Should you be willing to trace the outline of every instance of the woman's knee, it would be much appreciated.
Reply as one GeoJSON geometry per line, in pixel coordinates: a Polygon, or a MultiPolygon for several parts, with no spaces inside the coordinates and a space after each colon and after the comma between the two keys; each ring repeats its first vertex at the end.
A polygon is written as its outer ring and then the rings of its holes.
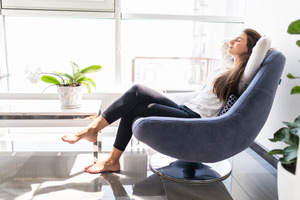
{"type": "Polygon", "coordinates": [[[146,86],[144,86],[140,84],[136,84],[134,85],[129,89],[133,91],[138,91],[145,87],[146,86]]]}
{"type": "Polygon", "coordinates": [[[134,93],[136,95],[142,92],[143,91],[145,91],[146,87],[146,86],[140,84],[136,84],[132,86],[129,90],[129,92],[134,93]]]}

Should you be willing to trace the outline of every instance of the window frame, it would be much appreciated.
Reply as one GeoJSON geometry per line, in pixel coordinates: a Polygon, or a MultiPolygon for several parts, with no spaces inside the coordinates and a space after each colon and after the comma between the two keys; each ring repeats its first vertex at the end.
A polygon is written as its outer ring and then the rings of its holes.
{"type": "Polygon", "coordinates": [[[75,11],[107,11],[114,12],[114,0],[2,0],[2,9],[33,10],[54,10],[75,11]]]}
{"type": "MultiPolygon", "coordinates": [[[[121,0],[108,0],[114,3],[114,10],[109,12],[105,11],[62,10],[64,9],[50,10],[26,9],[9,8],[3,4],[6,1],[10,1],[14,2],[23,1],[33,2],[37,0],[1,0],[2,4],[1,11],[1,22],[0,33],[5,32],[5,16],[9,16],[13,15],[18,16],[41,16],[64,17],[94,18],[115,19],[115,83],[116,87],[121,86],[121,30],[121,26],[122,20],[183,20],[195,22],[227,23],[231,23],[244,24],[244,17],[236,16],[213,16],[191,15],[157,14],[135,13],[121,12],[121,0]]],[[[9,92],[9,85],[7,93],[2,93],[2,98],[7,98],[11,97],[20,98],[24,95],[28,98],[37,98],[36,93],[15,93],[9,92]]],[[[97,98],[100,92],[94,92],[87,97],[90,99],[97,98]]],[[[56,94],[41,94],[46,96],[44,98],[56,98],[56,94]]],[[[5,46],[5,56],[6,54],[6,42],[5,34],[1,34],[0,37],[4,37],[4,43],[0,44],[5,46]]],[[[6,66],[8,72],[9,70],[9,66],[6,66]]],[[[41,98],[41,95],[38,97],[41,98]]],[[[67,0],[60,0],[65,1],[67,0]]]]}

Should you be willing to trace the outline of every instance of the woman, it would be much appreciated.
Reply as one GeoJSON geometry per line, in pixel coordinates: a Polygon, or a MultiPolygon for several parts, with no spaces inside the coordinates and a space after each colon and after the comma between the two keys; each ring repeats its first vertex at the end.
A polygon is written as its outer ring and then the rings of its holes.
{"type": "Polygon", "coordinates": [[[82,139],[92,142],[96,142],[98,132],[116,120],[121,119],[113,148],[108,157],[103,161],[99,161],[85,168],[85,171],[92,173],[97,173],[110,171],[113,172],[120,170],[120,164],[119,160],[121,156],[132,136],[132,131],[131,129],[133,121],[136,117],[157,116],[188,118],[204,118],[217,116],[220,111],[226,102],[230,94],[240,95],[250,82],[263,60],[267,51],[270,47],[270,39],[262,37],[255,31],[251,29],[245,29],[238,37],[223,45],[222,49],[224,68],[221,72],[214,74],[209,77],[205,88],[201,90],[197,96],[183,105],[178,105],[160,93],[146,87],[140,85],[136,85],[132,87],[103,112],[99,117],[84,129],[72,135],[64,135],[61,140],[72,144],[82,139]]]}

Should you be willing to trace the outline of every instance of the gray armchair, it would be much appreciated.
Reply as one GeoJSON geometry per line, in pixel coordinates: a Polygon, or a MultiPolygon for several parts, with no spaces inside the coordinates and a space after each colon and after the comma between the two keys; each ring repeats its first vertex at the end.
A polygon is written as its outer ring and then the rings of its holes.
{"type": "MultiPolygon", "coordinates": [[[[246,90],[238,99],[228,112],[223,115],[217,117],[204,119],[199,118],[187,119],[183,118],[161,117],[147,117],[137,119],[133,125],[132,129],[136,138],[162,154],[169,156],[178,160],[168,166],[157,169],[153,169],[157,174],[162,175],[166,172],[173,166],[188,166],[189,171],[192,165],[198,168],[205,168],[202,163],[214,163],[222,161],[231,157],[244,150],[252,144],[265,123],[267,119],[272,106],[273,101],[282,73],[285,63],[285,58],[283,54],[275,50],[268,52],[264,61],[261,67],[246,90]]],[[[178,103],[183,103],[186,96],[195,95],[195,92],[178,96],[175,95],[172,99],[178,103]]],[[[184,177],[188,179],[207,179],[200,175],[192,177],[184,177]]],[[[166,177],[172,176],[173,171],[171,174],[166,177]]]]}

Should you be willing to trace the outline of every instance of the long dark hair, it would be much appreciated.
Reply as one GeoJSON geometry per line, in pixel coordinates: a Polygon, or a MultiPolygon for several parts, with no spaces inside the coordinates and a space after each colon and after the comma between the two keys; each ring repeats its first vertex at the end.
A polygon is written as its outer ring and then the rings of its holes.
{"type": "Polygon", "coordinates": [[[238,86],[240,81],[242,77],[247,63],[252,52],[252,50],[255,45],[260,38],[261,36],[259,33],[252,29],[246,29],[242,31],[247,35],[247,46],[248,50],[245,54],[240,57],[241,62],[240,62],[238,67],[235,67],[223,73],[217,78],[214,80],[213,87],[213,91],[218,97],[221,101],[227,101],[229,95],[233,94],[238,95],[238,86]]]}

